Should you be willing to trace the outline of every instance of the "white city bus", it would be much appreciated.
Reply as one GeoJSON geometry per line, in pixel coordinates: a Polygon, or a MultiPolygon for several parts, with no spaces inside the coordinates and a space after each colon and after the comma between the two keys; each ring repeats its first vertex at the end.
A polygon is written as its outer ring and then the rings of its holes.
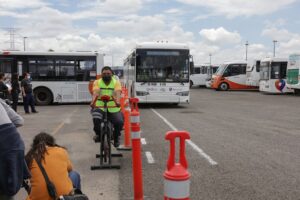
{"type": "Polygon", "coordinates": [[[194,70],[191,71],[190,78],[190,87],[195,86],[205,86],[207,77],[208,77],[208,69],[209,65],[208,65],[202,64],[204,65],[196,65],[194,66],[194,70]]]}
{"type": "Polygon", "coordinates": [[[248,62],[246,70],[246,85],[250,86],[254,86],[258,88],[259,87],[260,73],[260,60],[256,60],[248,62]]]}
{"type": "Polygon", "coordinates": [[[259,91],[265,92],[268,93],[284,93],[293,92],[293,90],[287,88],[286,82],[287,66],[288,62],[287,59],[279,58],[266,58],[261,60],[260,69],[260,74],[259,91]]]}
{"type": "Polygon", "coordinates": [[[46,105],[52,103],[65,103],[88,102],[92,99],[88,89],[89,81],[96,79],[97,72],[100,72],[104,64],[103,58],[103,54],[88,52],[69,52],[65,53],[51,52],[29,52],[7,51],[0,51],[0,71],[6,74],[19,73],[21,80],[24,72],[30,73],[32,80],[33,89],[36,102],[39,105],[46,105]]]}
{"type": "Polygon", "coordinates": [[[300,54],[293,54],[289,56],[289,60],[287,70],[287,87],[295,90],[295,94],[300,95],[300,59],[300,54]]]}
{"type": "Polygon", "coordinates": [[[211,82],[213,74],[215,74],[217,71],[219,67],[220,66],[212,65],[210,66],[208,66],[207,73],[206,83],[205,84],[207,88],[211,88],[211,82]]]}
{"type": "Polygon", "coordinates": [[[131,53],[124,61],[124,74],[125,84],[129,91],[129,95],[140,99],[138,100],[143,103],[171,103],[175,104],[184,103],[189,103],[190,99],[189,88],[189,83],[190,67],[192,67],[191,57],[188,46],[184,44],[173,43],[142,43],[136,45],[135,49],[131,53]]]}

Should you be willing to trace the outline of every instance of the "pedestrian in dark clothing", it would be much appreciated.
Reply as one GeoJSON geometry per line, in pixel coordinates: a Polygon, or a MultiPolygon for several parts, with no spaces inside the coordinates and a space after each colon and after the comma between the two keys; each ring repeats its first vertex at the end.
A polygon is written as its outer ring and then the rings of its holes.
{"type": "Polygon", "coordinates": [[[29,114],[29,106],[30,104],[32,114],[33,113],[38,113],[35,108],[35,104],[33,94],[32,85],[31,83],[30,74],[26,72],[24,74],[24,78],[21,82],[21,87],[23,98],[24,109],[26,114],[29,114]]]}
{"type": "Polygon", "coordinates": [[[13,104],[12,103],[12,107],[17,113],[17,107],[18,103],[19,95],[21,91],[19,81],[19,75],[20,74],[17,73],[13,74],[11,81],[12,87],[11,93],[13,104]]]}
{"type": "Polygon", "coordinates": [[[24,154],[25,149],[24,144],[16,127],[23,125],[24,119],[15,112],[6,104],[4,100],[0,99],[0,155],[0,200],[12,200],[14,195],[17,193],[22,186],[23,181],[30,178],[30,173],[28,169],[25,161],[24,154]]]}
{"type": "Polygon", "coordinates": [[[10,91],[8,87],[5,83],[4,80],[5,76],[4,73],[0,72],[0,98],[5,100],[6,99],[8,98],[8,95],[10,91]]]}

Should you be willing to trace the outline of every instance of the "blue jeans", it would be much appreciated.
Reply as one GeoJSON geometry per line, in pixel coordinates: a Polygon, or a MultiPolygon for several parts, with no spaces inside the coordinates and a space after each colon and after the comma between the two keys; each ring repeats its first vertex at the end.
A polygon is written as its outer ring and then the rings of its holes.
{"type": "Polygon", "coordinates": [[[71,180],[73,184],[73,187],[77,189],[80,189],[81,191],[81,181],[80,174],[78,172],[74,171],[70,171],[69,173],[69,177],[71,180]]]}

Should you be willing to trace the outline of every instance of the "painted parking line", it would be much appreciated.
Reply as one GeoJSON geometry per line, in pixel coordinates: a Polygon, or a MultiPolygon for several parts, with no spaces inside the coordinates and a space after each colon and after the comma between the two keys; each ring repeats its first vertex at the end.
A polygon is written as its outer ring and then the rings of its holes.
{"type": "Polygon", "coordinates": [[[153,157],[151,152],[147,151],[146,150],[145,154],[147,158],[148,163],[150,164],[154,164],[155,162],[154,158],[153,157]]]}
{"type": "Polygon", "coordinates": [[[148,144],[147,143],[145,138],[141,138],[141,143],[144,145],[148,144]]]}
{"type": "Polygon", "coordinates": [[[71,113],[70,114],[67,118],[64,118],[66,119],[62,121],[64,122],[62,122],[55,128],[51,134],[53,135],[57,134],[62,127],[66,124],[70,124],[71,122],[71,118],[78,109],[76,109],[71,113]]]}
{"type": "MultiPolygon", "coordinates": [[[[198,154],[204,158],[212,165],[217,165],[219,164],[215,161],[199,147],[194,143],[190,140],[186,140],[186,141],[198,154]]],[[[173,131],[177,131],[178,130],[175,126],[159,113],[154,109],[151,109],[154,113],[164,121],[173,131]]]]}

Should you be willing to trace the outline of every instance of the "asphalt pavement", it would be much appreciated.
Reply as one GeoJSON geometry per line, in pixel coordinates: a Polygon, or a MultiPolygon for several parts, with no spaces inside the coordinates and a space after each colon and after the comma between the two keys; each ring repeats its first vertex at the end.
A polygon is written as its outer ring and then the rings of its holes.
{"type": "MultiPolygon", "coordinates": [[[[241,91],[218,92],[203,88],[192,88],[191,93],[191,103],[177,106],[165,104],[155,105],[140,105],[142,134],[143,141],[142,150],[144,199],[163,199],[163,176],[169,152],[169,143],[164,139],[166,131],[177,130],[185,130],[191,133],[191,141],[186,143],[187,148],[186,155],[191,175],[190,195],[191,199],[206,200],[300,200],[300,116],[299,97],[291,95],[268,95],[257,92],[241,91]]],[[[123,152],[123,158],[115,158],[115,162],[121,163],[121,170],[90,171],[90,166],[98,162],[94,155],[100,147],[92,141],[93,131],[88,105],[54,105],[50,106],[38,107],[39,114],[23,115],[21,106],[20,113],[25,117],[25,124],[20,130],[28,149],[34,135],[41,131],[46,131],[53,134],[57,139],[58,143],[67,147],[75,169],[81,173],[83,190],[92,200],[126,200],[133,199],[132,171],[131,152],[123,152]]],[[[16,199],[24,199],[25,195],[21,190],[16,199]]]]}

